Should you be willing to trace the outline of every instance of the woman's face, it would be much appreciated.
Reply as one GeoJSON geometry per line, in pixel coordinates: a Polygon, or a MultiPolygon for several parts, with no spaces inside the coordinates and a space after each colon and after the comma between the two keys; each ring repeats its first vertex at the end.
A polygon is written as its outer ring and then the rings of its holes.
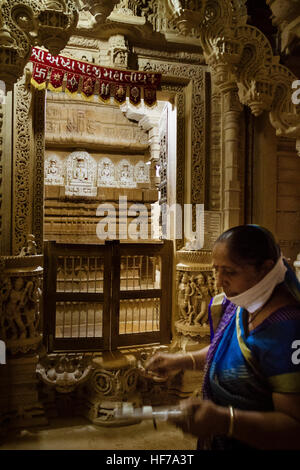
{"type": "Polygon", "coordinates": [[[255,266],[247,264],[242,265],[232,262],[229,256],[226,242],[220,242],[215,244],[212,254],[212,260],[216,278],[217,286],[222,288],[227,297],[232,297],[241,294],[255,285],[263,278],[272,267],[272,265],[265,263],[261,269],[257,269],[255,266]]]}

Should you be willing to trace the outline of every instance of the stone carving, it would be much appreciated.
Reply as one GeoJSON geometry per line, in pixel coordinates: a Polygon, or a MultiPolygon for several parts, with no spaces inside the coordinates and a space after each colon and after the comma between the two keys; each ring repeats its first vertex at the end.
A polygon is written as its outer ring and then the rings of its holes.
{"type": "Polygon", "coordinates": [[[108,54],[111,62],[111,66],[121,67],[126,69],[128,65],[128,56],[129,54],[127,42],[124,37],[125,36],[120,35],[116,35],[110,37],[108,41],[109,46],[109,50],[108,54]]]}
{"type": "Polygon", "coordinates": [[[38,335],[37,326],[38,328],[39,314],[37,307],[41,294],[41,290],[39,286],[39,282],[33,278],[25,280],[21,277],[16,277],[11,280],[4,280],[4,284],[9,283],[5,287],[6,294],[3,298],[3,311],[1,319],[1,329],[4,340],[12,343],[17,340],[30,339],[35,339],[38,335]]]}
{"type": "Polygon", "coordinates": [[[185,272],[180,272],[179,270],[178,275],[179,280],[177,286],[177,292],[178,318],[175,324],[176,330],[185,337],[189,338],[200,338],[209,335],[208,308],[210,300],[218,291],[216,287],[215,280],[212,271],[206,271],[195,273],[193,271],[185,272]]]}
{"type": "Polygon", "coordinates": [[[46,144],[60,144],[65,143],[73,146],[76,141],[78,147],[83,148],[98,145],[113,145],[117,148],[128,146],[135,149],[144,151],[148,145],[148,134],[135,123],[128,121],[119,108],[108,104],[96,103],[91,103],[87,106],[77,101],[70,100],[66,94],[54,94],[48,93],[47,98],[47,121],[46,144]],[[63,105],[68,101],[68,106],[63,105]]]}
{"type": "Polygon", "coordinates": [[[205,58],[215,77],[215,82],[223,93],[238,86],[240,101],[249,107],[255,116],[259,115],[265,110],[271,111],[270,118],[272,124],[276,129],[278,133],[291,133],[296,137],[300,136],[299,115],[299,109],[291,103],[291,85],[296,78],[286,67],[279,65],[279,58],[274,56],[268,40],[257,28],[246,24],[247,20],[247,11],[244,0],[240,1],[220,0],[207,0],[203,2],[192,2],[178,1],[174,2],[170,0],[168,4],[167,15],[172,18],[184,34],[193,35],[198,38],[203,48],[205,58]]]}
{"type": "Polygon", "coordinates": [[[25,65],[28,61],[31,51],[32,45],[42,45],[50,50],[51,54],[56,55],[61,51],[76,28],[78,17],[77,6],[75,0],[62,0],[55,2],[48,0],[36,1],[38,0],[25,0],[21,3],[16,0],[4,0],[1,4],[1,19],[2,33],[0,39],[0,78],[6,83],[8,90],[11,90],[14,83],[22,76],[25,65]]]}
{"type": "Polygon", "coordinates": [[[105,157],[100,160],[98,164],[98,176],[97,185],[100,187],[128,187],[135,188],[137,185],[137,183],[150,183],[149,172],[149,166],[142,161],[139,161],[136,165],[131,164],[128,160],[124,160],[124,159],[115,165],[109,158],[105,157]]]}
{"type": "Polygon", "coordinates": [[[41,335],[39,329],[42,277],[43,270],[40,265],[42,262],[42,256],[38,255],[26,255],[28,256],[7,257],[3,257],[3,268],[0,278],[0,300],[1,304],[0,325],[0,332],[1,336],[6,342],[7,349],[11,354],[24,353],[37,349],[41,341],[41,335]]]}
{"type": "Polygon", "coordinates": [[[117,183],[115,177],[115,167],[111,160],[108,158],[104,158],[99,161],[98,166],[98,180],[97,185],[101,187],[116,187],[117,183]]]}
{"type": "Polygon", "coordinates": [[[62,166],[60,161],[57,157],[53,156],[49,156],[51,157],[48,157],[45,163],[45,178],[44,180],[45,184],[52,185],[64,185],[64,177],[62,173],[62,166]]]}
{"type": "Polygon", "coordinates": [[[20,255],[18,256],[28,256],[37,255],[37,245],[35,241],[35,237],[33,234],[29,234],[27,237],[27,245],[21,249],[20,255]]]}
{"type": "Polygon", "coordinates": [[[190,283],[188,273],[183,273],[179,282],[178,289],[178,299],[177,301],[179,309],[179,320],[185,322],[189,316],[191,312],[192,307],[191,306],[191,298],[194,294],[194,290],[190,283]]]}
{"type": "Polygon", "coordinates": [[[300,6],[299,2],[295,2],[288,0],[266,0],[266,2],[270,7],[273,13],[272,17],[272,21],[275,26],[277,26],[280,31],[281,35],[281,50],[284,54],[288,54],[292,52],[294,48],[296,48],[299,43],[299,39],[300,35],[299,33],[300,15],[300,6]]]}
{"type": "Polygon", "coordinates": [[[34,208],[33,212],[32,229],[32,233],[34,233],[38,251],[39,253],[43,253],[44,231],[44,171],[45,149],[45,116],[46,94],[45,90],[34,90],[35,99],[32,99],[32,106],[34,106],[34,126],[35,130],[34,137],[34,157],[35,175],[34,180],[35,182],[33,190],[33,204],[34,208]]]}
{"type": "Polygon", "coordinates": [[[85,0],[85,3],[88,8],[90,12],[94,17],[97,24],[101,24],[105,22],[106,18],[107,18],[118,1],[119,0],[85,0]]]}
{"type": "Polygon", "coordinates": [[[137,186],[136,185],[134,181],[134,167],[128,160],[124,159],[118,163],[116,170],[118,178],[119,186],[122,187],[128,187],[128,188],[137,186]]]}
{"type": "Polygon", "coordinates": [[[79,151],[72,152],[67,159],[66,166],[66,175],[67,183],[65,191],[65,195],[91,196],[95,196],[97,193],[97,189],[95,186],[96,163],[90,155],[86,151],[82,150],[77,150],[79,151]]]}
{"type": "Polygon", "coordinates": [[[40,358],[37,368],[37,373],[39,377],[46,385],[60,393],[70,393],[83,384],[89,379],[92,369],[92,365],[90,359],[81,354],[65,354],[63,355],[46,355],[40,358]]]}
{"type": "Polygon", "coordinates": [[[142,160],[135,165],[134,172],[135,181],[138,183],[141,183],[150,182],[149,173],[149,165],[145,164],[142,160]]]}
{"type": "Polygon", "coordinates": [[[116,364],[110,364],[99,366],[96,359],[94,363],[95,368],[92,374],[89,384],[89,394],[85,401],[88,405],[87,416],[94,424],[106,426],[119,425],[118,419],[114,418],[114,410],[122,401],[137,400],[136,390],[139,374],[135,359],[129,363],[116,361],[116,364]]]}
{"type": "Polygon", "coordinates": [[[30,183],[32,177],[31,172],[31,166],[33,158],[31,150],[31,139],[29,139],[32,120],[32,115],[30,111],[31,101],[31,94],[25,84],[25,76],[18,83],[16,87],[15,145],[14,174],[13,188],[14,194],[13,204],[14,204],[12,227],[13,236],[12,241],[13,254],[19,254],[26,241],[27,234],[32,232],[31,222],[32,214],[32,208],[33,202],[31,198],[30,183]]]}
{"type": "Polygon", "coordinates": [[[197,275],[189,276],[188,272],[183,272],[178,286],[178,296],[179,318],[180,322],[190,325],[194,325],[198,324],[203,326],[207,326],[208,316],[208,305],[210,300],[216,293],[215,280],[214,282],[213,273],[205,274],[201,272],[197,275]]]}

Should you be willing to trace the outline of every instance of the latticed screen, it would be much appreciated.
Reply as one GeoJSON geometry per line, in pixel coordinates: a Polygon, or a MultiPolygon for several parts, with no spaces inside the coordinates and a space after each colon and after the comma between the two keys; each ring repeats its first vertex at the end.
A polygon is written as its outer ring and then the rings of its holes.
{"type": "Polygon", "coordinates": [[[103,304],[99,303],[85,302],[56,302],[56,314],[55,337],[58,338],[91,338],[102,337],[103,333],[102,323],[103,321],[103,304]]]}
{"type": "MultiPolygon", "coordinates": [[[[103,293],[104,271],[104,257],[70,256],[59,256],[57,259],[57,282],[56,291],[59,293],[103,293]]],[[[76,338],[102,337],[103,333],[103,303],[97,302],[85,302],[65,301],[56,303],[56,311],[55,334],[56,338],[76,338]]]]}
{"type": "Polygon", "coordinates": [[[156,257],[143,255],[138,256],[121,256],[120,275],[120,290],[129,290],[160,289],[161,285],[160,281],[161,275],[161,258],[157,256],[156,257]]]}
{"type": "Polygon", "coordinates": [[[155,331],[159,331],[160,323],[160,298],[152,298],[150,299],[140,299],[120,300],[120,307],[119,334],[139,333],[155,331]]]}
{"type": "Polygon", "coordinates": [[[107,350],[132,344],[144,344],[161,341],[163,337],[167,340],[170,336],[170,322],[171,310],[170,306],[172,265],[170,261],[172,254],[172,248],[169,243],[149,244],[122,244],[113,241],[103,245],[90,245],[58,244],[54,242],[47,242],[45,252],[45,268],[46,278],[44,310],[46,315],[46,330],[48,349],[65,351],[84,350],[107,350]]]}
{"type": "Polygon", "coordinates": [[[130,290],[139,291],[139,297],[120,300],[119,320],[119,334],[145,333],[146,332],[159,331],[160,325],[160,297],[149,298],[149,291],[161,288],[161,256],[137,255],[136,256],[128,255],[126,256],[121,256],[120,265],[120,290],[121,294],[127,290],[130,296],[130,290]]]}
{"type": "Polygon", "coordinates": [[[57,292],[103,292],[104,270],[104,257],[66,256],[59,256],[57,259],[57,292]]]}

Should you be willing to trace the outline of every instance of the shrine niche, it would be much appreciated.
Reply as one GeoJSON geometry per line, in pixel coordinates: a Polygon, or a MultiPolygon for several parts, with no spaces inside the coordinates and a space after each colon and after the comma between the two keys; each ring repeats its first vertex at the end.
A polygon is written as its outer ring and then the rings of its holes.
{"type": "MultiPolygon", "coordinates": [[[[47,92],[45,150],[45,167],[44,172],[45,194],[44,231],[46,240],[55,240],[59,242],[84,243],[99,243],[96,228],[100,220],[96,210],[101,203],[115,208],[117,224],[120,218],[119,201],[120,194],[127,197],[128,205],[142,203],[146,206],[149,214],[149,224],[151,224],[151,204],[158,202],[158,195],[156,178],[151,171],[151,147],[148,134],[136,121],[125,116],[123,111],[116,105],[84,100],[64,93],[55,93],[47,92]]],[[[134,219],[133,215],[128,218],[128,224],[134,219]]]]}
{"type": "Polygon", "coordinates": [[[124,160],[120,161],[117,168],[117,173],[120,186],[121,187],[134,187],[134,183],[133,178],[134,172],[133,167],[130,163],[129,161],[124,159],[124,160]]]}
{"type": "Polygon", "coordinates": [[[94,196],[98,193],[95,185],[96,167],[96,162],[94,161],[89,153],[83,150],[77,150],[79,151],[72,152],[67,159],[66,164],[66,176],[67,178],[65,192],[66,195],[90,196],[94,196]]]}
{"type": "Polygon", "coordinates": [[[45,164],[45,176],[44,183],[47,185],[64,185],[64,176],[63,172],[62,163],[56,156],[51,156],[46,159],[45,164]]]}
{"type": "Polygon", "coordinates": [[[110,158],[105,157],[100,160],[98,166],[98,178],[97,182],[98,186],[109,187],[115,187],[117,184],[115,176],[115,168],[113,163],[110,158]]]}

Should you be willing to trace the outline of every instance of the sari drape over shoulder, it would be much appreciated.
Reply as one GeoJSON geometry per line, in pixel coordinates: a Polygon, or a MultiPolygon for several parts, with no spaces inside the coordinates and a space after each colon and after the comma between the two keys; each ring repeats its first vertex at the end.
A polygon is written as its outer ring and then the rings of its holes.
{"type": "MultiPolygon", "coordinates": [[[[223,312],[220,322],[215,332],[212,332],[212,341],[208,352],[203,385],[203,398],[211,400],[221,406],[232,406],[237,409],[245,410],[270,411],[274,410],[272,398],[272,393],[300,393],[300,351],[298,360],[293,347],[300,338],[300,305],[286,306],[274,312],[255,329],[248,333],[247,322],[247,312],[233,304],[224,296],[222,308],[223,312]]],[[[221,436],[215,436],[209,448],[216,449],[250,448],[241,442],[221,436]]],[[[208,315],[212,317],[211,310],[208,315]]]]}

